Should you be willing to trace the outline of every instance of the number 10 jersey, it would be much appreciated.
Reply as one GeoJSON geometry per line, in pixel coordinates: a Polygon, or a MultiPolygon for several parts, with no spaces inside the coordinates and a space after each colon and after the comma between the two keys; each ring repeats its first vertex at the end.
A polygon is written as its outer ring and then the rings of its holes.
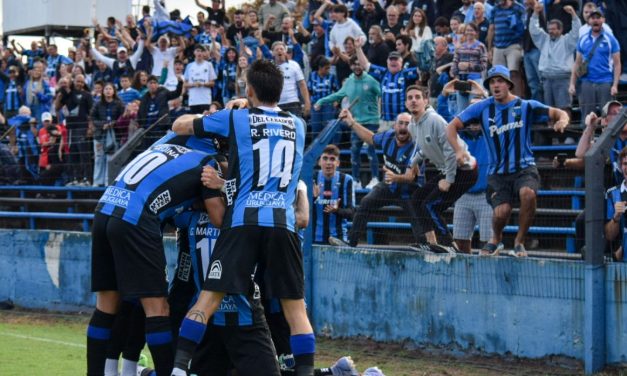
{"type": "Polygon", "coordinates": [[[198,137],[211,137],[220,136],[229,138],[229,166],[225,186],[227,207],[222,230],[245,225],[282,228],[295,232],[295,218],[293,206],[299,176],[302,165],[305,139],[305,125],[301,119],[278,108],[259,107],[250,109],[234,110],[225,110],[194,120],[194,134],[198,137]]]}

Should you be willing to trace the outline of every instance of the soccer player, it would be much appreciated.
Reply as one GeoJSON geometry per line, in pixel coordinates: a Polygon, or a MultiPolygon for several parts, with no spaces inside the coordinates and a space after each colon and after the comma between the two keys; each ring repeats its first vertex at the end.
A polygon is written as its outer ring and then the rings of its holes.
{"type": "MultiPolygon", "coordinates": [[[[296,364],[296,376],[312,375],[315,346],[315,338],[305,310],[303,261],[296,229],[293,204],[302,163],[305,135],[305,124],[298,118],[276,107],[282,91],[283,74],[272,62],[259,60],[251,65],[246,74],[247,93],[252,109],[227,110],[199,118],[186,114],[174,121],[173,130],[180,134],[194,134],[201,137],[221,136],[229,138],[229,151],[230,163],[225,185],[227,209],[220,235],[214,250],[205,284],[197,302],[188,313],[181,326],[173,375],[186,375],[188,362],[207,327],[208,320],[217,309],[226,293],[238,294],[247,293],[251,282],[250,276],[258,262],[264,262],[267,268],[264,276],[269,297],[279,298],[291,331],[291,344],[296,364]]],[[[278,375],[278,366],[276,370],[264,370],[264,374],[278,375]]]]}
{"type": "Polygon", "coordinates": [[[315,178],[313,190],[314,203],[313,208],[313,242],[317,244],[329,244],[330,237],[337,238],[345,242],[348,229],[348,219],[352,219],[355,205],[353,180],[352,176],[336,171],[340,164],[340,149],[334,145],[327,145],[323,151],[318,163],[320,168],[315,178]]]}
{"type": "Polygon", "coordinates": [[[485,244],[481,251],[482,255],[497,255],[503,247],[501,243],[503,230],[510,218],[514,197],[518,196],[520,201],[519,230],[514,241],[513,255],[526,258],[527,254],[524,244],[525,237],[535,215],[537,190],[540,186],[540,178],[531,149],[531,128],[534,123],[546,121],[550,118],[554,122],[553,129],[562,133],[570,121],[566,112],[543,104],[533,100],[524,100],[511,93],[514,84],[510,77],[510,71],[504,66],[498,64],[489,70],[484,86],[491,91],[492,96],[470,106],[451,121],[447,128],[447,137],[456,154],[458,164],[464,161],[464,151],[459,144],[458,130],[474,122],[480,122],[488,145],[489,155],[488,187],[486,194],[493,208],[493,235],[489,242],[485,244]]]}
{"type": "Polygon", "coordinates": [[[168,317],[166,263],[162,241],[161,222],[188,207],[201,196],[211,216],[219,223],[224,214],[222,198],[202,186],[199,181],[203,167],[215,160],[211,155],[184,146],[191,137],[171,137],[167,143],[157,143],[131,161],[116,178],[114,184],[106,189],[97,206],[92,233],[92,291],[97,292],[97,304],[87,329],[87,375],[103,375],[108,343],[115,316],[119,309],[121,299],[139,299],[146,314],[145,328],[147,341],[158,374],[166,375],[171,371],[173,359],[170,322],[168,317]]]}
{"type": "Polygon", "coordinates": [[[409,199],[411,195],[418,187],[416,180],[416,175],[411,167],[411,161],[415,146],[408,129],[411,119],[411,115],[405,112],[398,115],[393,129],[378,133],[374,133],[354,120],[349,110],[345,108],[340,114],[340,118],[365,142],[383,150],[385,178],[383,182],[379,182],[361,201],[353,220],[353,225],[349,234],[349,246],[356,246],[361,235],[365,232],[369,215],[371,217],[374,211],[384,206],[393,204],[400,205],[411,218],[412,232],[416,242],[421,242],[423,235],[423,230],[418,221],[409,199]]]}

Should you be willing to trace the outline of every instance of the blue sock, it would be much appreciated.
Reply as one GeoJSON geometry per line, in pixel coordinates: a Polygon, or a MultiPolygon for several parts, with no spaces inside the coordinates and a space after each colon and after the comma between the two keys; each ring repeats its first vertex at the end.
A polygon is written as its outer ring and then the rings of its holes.
{"type": "Polygon", "coordinates": [[[152,355],[156,373],[165,375],[171,372],[173,367],[173,351],[172,334],[170,326],[170,319],[166,316],[159,316],[155,317],[147,317],[145,324],[146,342],[152,355]]]}
{"type": "Polygon", "coordinates": [[[314,365],[315,343],[315,337],[313,333],[304,334],[294,335],[290,337],[290,343],[293,355],[294,354],[296,375],[313,375],[314,365]]]}

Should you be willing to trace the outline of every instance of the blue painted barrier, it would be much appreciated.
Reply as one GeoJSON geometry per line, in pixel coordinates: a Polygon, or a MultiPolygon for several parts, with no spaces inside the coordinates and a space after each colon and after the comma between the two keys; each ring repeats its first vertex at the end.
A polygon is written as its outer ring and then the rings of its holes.
{"type": "MultiPolygon", "coordinates": [[[[314,323],[317,333],[335,337],[368,337],[380,341],[393,341],[466,350],[473,350],[532,358],[559,355],[584,360],[583,330],[587,322],[584,312],[585,280],[585,264],[579,261],[536,259],[519,259],[504,257],[484,258],[462,255],[456,257],[418,254],[413,252],[384,251],[313,246],[313,274],[309,282],[313,291],[314,323]]],[[[95,297],[90,291],[90,235],[85,233],[18,230],[0,230],[0,300],[12,299],[20,306],[58,310],[92,309],[95,297]]],[[[605,283],[605,315],[607,363],[627,362],[627,325],[623,325],[627,304],[627,264],[613,263],[598,269],[605,283]]],[[[165,244],[170,272],[176,258],[174,238],[165,238],[165,244]]]]}

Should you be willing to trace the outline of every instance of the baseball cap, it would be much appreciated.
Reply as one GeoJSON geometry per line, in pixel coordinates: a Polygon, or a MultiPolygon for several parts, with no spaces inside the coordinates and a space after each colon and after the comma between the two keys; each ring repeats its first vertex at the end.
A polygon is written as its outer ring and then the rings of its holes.
{"type": "Polygon", "coordinates": [[[602,10],[598,8],[596,8],[590,13],[589,17],[596,15],[600,17],[604,17],[604,14],[602,10]]]}
{"type": "Polygon", "coordinates": [[[487,76],[483,84],[485,88],[489,90],[489,83],[492,78],[496,77],[500,77],[504,79],[509,83],[510,89],[514,88],[514,84],[511,80],[510,76],[510,72],[508,68],[502,65],[495,65],[488,71],[487,76]]]}
{"type": "Polygon", "coordinates": [[[52,121],[52,116],[50,112],[44,112],[43,114],[42,112],[41,119],[42,123],[46,121],[52,121]]]}
{"type": "Polygon", "coordinates": [[[126,48],[127,47],[121,46],[117,48],[117,53],[124,52],[128,52],[126,48]]]}
{"type": "Polygon", "coordinates": [[[621,102],[620,102],[616,100],[611,100],[604,105],[601,111],[601,115],[602,117],[606,117],[608,113],[611,106],[613,105],[617,105],[621,107],[622,109],[623,105],[621,102]]]}
{"type": "Polygon", "coordinates": [[[402,55],[398,52],[397,51],[393,51],[389,53],[388,58],[389,59],[402,59],[402,55]]]}

